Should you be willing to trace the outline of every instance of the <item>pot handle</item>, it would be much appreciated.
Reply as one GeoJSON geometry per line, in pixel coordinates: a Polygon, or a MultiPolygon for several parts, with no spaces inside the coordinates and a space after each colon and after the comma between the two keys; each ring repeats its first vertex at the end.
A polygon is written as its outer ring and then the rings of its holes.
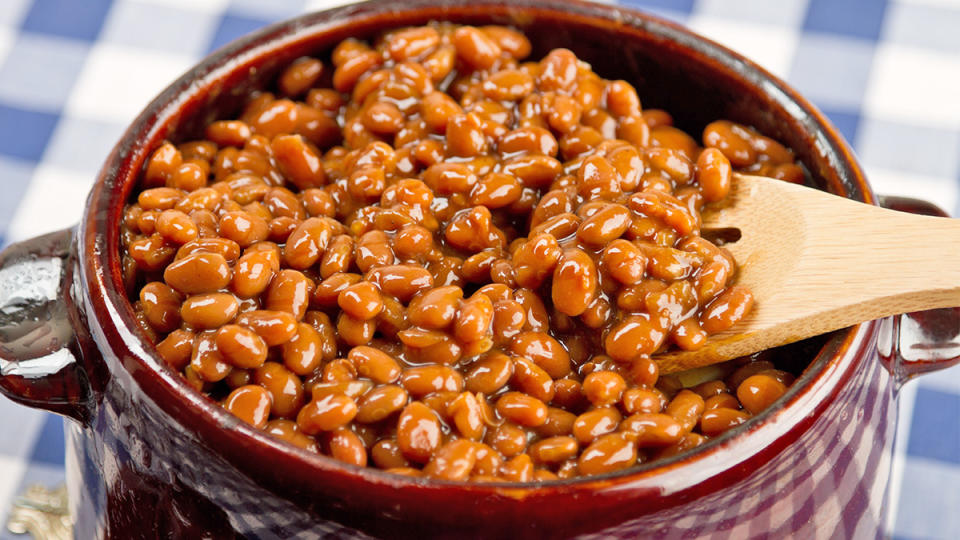
{"type": "Polygon", "coordinates": [[[77,272],[72,229],[66,229],[11,245],[0,253],[0,392],[15,402],[64,415],[85,424],[91,416],[93,396],[86,373],[78,361],[82,356],[82,347],[75,332],[77,312],[71,291],[77,272]]]}
{"type": "MultiPolygon", "coordinates": [[[[960,306],[953,308],[948,308],[909,313],[889,318],[883,321],[881,328],[881,336],[878,344],[881,355],[899,385],[918,375],[947,368],[960,363],[960,306]]],[[[926,201],[904,197],[880,196],[878,202],[882,207],[905,212],[942,217],[949,217],[948,213],[933,204],[926,201]]],[[[959,269],[943,269],[955,272],[959,269]]]]}

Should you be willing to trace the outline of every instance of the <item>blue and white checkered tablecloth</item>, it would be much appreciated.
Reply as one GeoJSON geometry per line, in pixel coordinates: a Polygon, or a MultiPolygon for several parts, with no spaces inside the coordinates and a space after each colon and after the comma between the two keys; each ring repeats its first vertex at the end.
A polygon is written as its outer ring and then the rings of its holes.
{"type": "MultiPolygon", "coordinates": [[[[125,126],[156,93],[207,53],[258,27],[302,12],[332,7],[343,0],[0,0],[0,246],[74,224],[99,166],[125,126]]],[[[925,198],[960,216],[960,0],[623,0],[627,4],[674,19],[745,54],[794,85],[829,116],[855,148],[878,192],[925,198]]],[[[960,539],[960,371],[959,367],[920,378],[902,391],[889,534],[902,539],[960,539]]],[[[12,497],[34,483],[54,486],[63,481],[63,431],[61,418],[0,400],[0,515],[4,520],[12,497]]],[[[0,540],[22,538],[4,531],[0,540]]]]}

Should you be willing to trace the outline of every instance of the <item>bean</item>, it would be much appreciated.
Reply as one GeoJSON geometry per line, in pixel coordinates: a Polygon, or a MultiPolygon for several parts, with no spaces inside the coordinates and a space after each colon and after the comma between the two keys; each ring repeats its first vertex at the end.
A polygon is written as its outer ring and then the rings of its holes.
{"type": "Polygon", "coordinates": [[[255,310],[243,313],[237,318],[236,323],[252,330],[260,336],[268,347],[280,345],[292,339],[297,331],[297,319],[289,313],[280,311],[260,310],[255,310]]]}
{"type": "Polygon", "coordinates": [[[528,482],[533,480],[534,472],[534,465],[530,456],[526,454],[520,454],[505,462],[501,470],[501,475],[505,480],[515,482],[528,482]]]}
{"type": "Polygon", "coordinates": [[[302,320],[308,306],[310,296],[314,287],[313,282],[301,272],[289,269],[285,269],[276,274],[267,289],[265,307],[268,311],[280,311],[290,313],[298,320],[302,320]]]}
{"type": "Polygon", "coordinates": [[[409,460],[418,463],[425,463],[429,461],[440,444],[441,438],[441,424],[434,411],[420,402],[412,402],[403,409],[398,420],[396,436],[398,445],[404,457],[409,460]]]}
{"type": "Polygon", "coordinates": [[[323,255],[320,268],[320,277],[327,278],[334,274],[348,272],[353,263],[353,255],[355,246],[352,237],[345,235],[340,235],[333,239],[323,255]]]}
{"type": "Polygon", "coordinates": [[[417,293],[433,288],[434,278],[428,270],[414,265],[389,265],[372,269],[367,275],[368,280],[378,285],[383,293],[404,302],[409,302],[417,293]]]}
{"type": "Polygon", "coordinates": [[[546,422],[547,416],[547,407],[542,401],[527,394],[519,392],[506,392],[497,400],[496,407],[497,412],[502,416],[507,419],[521,425],[533,427],[539,426],[546,422]]]}
{"type": "Polygon", "coordinates": [[[224,379],[230,372],[232,368],[223,358],[216,346],[215,339],[216,332],[206,331],[198,334],[194,340],[189,367],[201,380],[209,382],[217,382],[224,379]]]}
{"type": "Polygon", "coordinates": [[[387,50],[393,59],[398,62],[418,57],[435,48],[441,40],[439,34],[433,27],[426,26],[422,27],[413,27],[393,32],[388,40],[387,50]]]}
{"type": "Polygon", "coordinates": [[[463,392],[455,398],[449,404],[446,412],[461,435],[468,439],[475,440],[480,440],[484,433],[484,424],[482,418],[482,413],[478,399],[471,392],[463,392]]]}
{"type": "Polygon", "coordinates": [[[336,273],[325,279],[316,286],[311,298],[311,304],[316,307],[325,308],[333,308],[338,307],[339,294],[351,286],[360,283],[362,279],[361,275],[350,273],[336,273]]]}
{"type": "Polygon", "coordinates": [[[514,253],[512,262],[515,269],[517,283],[524,287],[534,289],[538,287],[552,274],[562,255],[562,251],[553,235],[545,232],[531,237],[528,241],[524,242],[514,253]]]}
{"type": "Polygon", "coordinates": [[[625,206],[617,204],[609,204],[582,222],[577,232],[578,238],[582,241],[595,246],[603,246],[618,238],[627,230],[631,223],[632,217],[630,212],[625,206]]]}
{"type": "Polygon", "coordinates": [[[159,214],[156,223],[156,231],[167,241],[173,244],[181,245],[191,241],[197,238],[199,231],[196,225],[187,214],[176,210],[165,210],[159,214]]]}
{"type": "Polygon", "coordinates": [[[623,394],[622,399],[623,406],[625,411],[630,414],[641,413],[657,413],[661,412],[664,406],[664,397],[659,391],[646,388],[636,387],[627,389],[623,394]]]}
{"type": "Polygon", "coordinates": [[[376,230],[368,232],[362,236],[357,243],[356,248],[355,260],[356,264],[361,271],[366,272],[376,267],[386,266],[394,264],[394,255],[388,238],[383,231],[376,230]]]}
{"type": "Polygon", "coordinates": [[[492,394],[507,384],[513,373],[513,363],[509,357],[501,353],[496,353],[479,360],[473,364],[464,379],[466,388],[472,392],[478,392],[488,394],[492,394]]]}
{"type": "Polygon", "coordinates": [[[159,332],[171,332],[180,325],[180,309],[181,299],[177,292],[169,286],[160,282],[150,282],[140,290],[140,305],[147,320],[153,328],[159,332]]]}
{"type": "Polygon", "coordinates": [[[268,350],[266,343],[258,334],[242,326],[233,324],[220,327],[217,333],[216,340],[217,348],[226,360],[235,367],[245,369],[256,368],[262,365],[266,359],[268,350]]]}
{"type": "Polygon", "coordinates": [[[578,460],[578,466],[580,474],[587,475],[602,474],[624,469],[635,464],[637,460],[636,445],[618,433],[610,433],[599,438],[588,446],[581,454],[578,460]]]}
{"type": "Polygon", "coordinates": [[[498,101],[515,101],[524,97],[534,90],[534,80],[529,74],[521,70],[516,69],[512,70],[503,70],[495,73],[482,82],[482,89],[485,95],[490,99],[498,101]]]}
{"type": "Polygon", "coordinates": [[[155,186],[164,185],[173,173],[182,163],[183,157],[179,150],[172,144],[168,142],[164,142],[161,146],[154,150],[147,164],[146,170],[144,174],[145,185],[150,186],[155,186]]]}
{"type": "Polygon", "coordinates": [[[489,432],[485,440],[489,445],[502,455],[509,458],[516,456],[525,450],[527,446],[527,436],[525,431],[517,425],[508,422],[504,422],[489,432]]]}
{"type": "Polygon", "coordinates": [[[225,288],[232,278],[231,271],[226,259],[221,254],[198,252],[184,257],[171,263],[164,271],[164,282],[181,292],[187,294],[196,294],[213,292],[225,288]]]}
{"type": "Polygon", "coordinates": [[[512,384],[519,390],[545,403],[549,402],[553,399],[555,391],[552,378],[545,370],[528,359],[521,356],[513,358],[514,367],[513,371],[512,384]]]}
{"type": "Polygon", "coordinates": [[[357,319],[345,313],[341,313],[337,320],[337,331],[342,339],[347,345],[354,346],[366,345],[370,343],[376,329],[376,322],[372,320],[363,320],[357,319]]]}
{"type": "Polygon", "coordinates": [[[405,467],[409,467],[410,463],[404,457],[399,445],[395,439],[386,438],[379,441],[371,447],[370,455],[375,465],[382,469],[393,469],[405,467]]]}
{"type": "Polygon", "coordinates": [[[700,316],[700,323],[704,331],[710,334],[714,334],[728,329],[749,313],[753,305],[753,296],[748,288],[741,286],[735,286],[728,289],[716,297],[704,310],[700,316]]]}
{"type": "Polygon", "coordinates": [[[714,202],[724,199],[729,192],[731,184],[731,164],[723,153],[715,148],[706,148],[697,159],[696,180],[700,185],[704,198],[707,202],[714,202]]]}
{"type": "Polygon", "coordinates": [[[516,30],[503,26],[495,26],[494,25],[481,27],[481,30],[500,47],[502,51],[506,52],[518,60],[522,59],[529,55],[531,51],[531,45],[528,39],[523,34],[516,30]]]}
{"type": "Polygon", "coordinates": [[[470,440],[458,439],[447,443],[437,450],[428,464],[424,467],[423,471],[426,476],[451,481],[462,481],[467,479],[476,462],[476,446],[470,440]]]}
{"type": "Polygon", "coordinates": [[[323,218],[309,218],[301,223],[290,235],[283,250],[284,261],[292,268],[302,270],[313,266],[323,254],[332,236],[332,229],[329,223],[323,218]]]}
{"type": "Polygon", "coordinates": [[[400,380],[404,388],[414,396],[419,398],[431,393],[443,391],[460,392],[464,385],[463,379],[459,372],[447,366],[441,365],[432,365],[414,367],[403,370],[400,380]]]}
{"type": "Polygon", "coordinates": [[[576,456],[580,447],[575,439],[568,436],[559,436],[544,439],[531,445],[529,452],[535,463],[546,464],[551,465],[564,462],[576,456]]]}
{"type": "Polygon", "coordinates": [[[600,407],[577,416],[571,428],[571,432],[576,439],[583,444],[589,444],[602,435],[615,431],[621,420],[622,416],[617,410],[609,407],[600,407]]]}
{"type": "Polygon", "coordinates": [[[627,240],[617,239],[608,244],[605,248],[601,257],[603,267],[615,279],[626,285],[633,285],[638,283],[644,278],[647,264],[647,259],[643,252],[635,245],[627,240]]]}
{"type": "Polygon", "coordinates": [[[558,407],[548,407],[548,414],[546,422],[537,428],[537,434],[544,438],[567,435],[571,434],[576,417],[573,413],[558,407]]]}
{"type": "Polygon", "coordinates": [[[139,195],[137,202],[144,210],[158,210],[160,211],[172,209],[185,195],[183,191],[172,188],[162,187],[143,190],[139,195]]]}
{"type": "Polygon", "coordinates": [[[304,376],[314,371],[320,364],[322,360],[321,343],[321,338],[317,331],[309,324],[301,322],[297,326],[297,332],[291,339],[282,345],[282,356],[285,367],[298,375],[304,376]]]}
{"type": "Polygon", "coordinates": [[[361,467],[365,467],[367,463],[367,452],[363,442],[357,434],[345,428],[340,428],[333,431],[330,435],[328,441],[328,445],[330,452],[330,456],[340,461],[361,467]]]}
{"type": "Polygon", "coordinates": [[[705,400],[705,405],[704,410],[707,411],[719,408],[727,408],[736,410],[740,408],[741,404],[735,396],[727,392],[725,392],[712,396],[705,400]]]}
{"type": "Polygon", "coordinates": [[[293,418],[303,405],[304,401],[303,385],[299,377],[281,364],[276,362],[265,362],[253,372],[253,381],[267,390],[272,395],[271,406],[271,416],[284,418],[293,418]]]}
{"type": "Polygon", "coordinates": [[[484,69],[491,67],[501,53],[499,45],[479,29],[470,27],[460,27],[453,33],[452,43],[456,49],[457,56],[475,68],[484,69]]]}
{"type": "Polygon", "coordinates": [[[227,293],[209,293],[189,297],[183,302],[180,312],[183,321],[198,329],[213,329],[218,328],[231,321],[235,318],[239,310],[239,303],[234,295],[227,293]]]}
{"type": "Polygon", "coordinates": [[[223,407],[245,422],[255,427],[262,429],[266,426],[270,412],[272,399],[270,393],[260,386],[254,385],[246,385],[233,390],[224,401],[223,407]]]}
{"type": "Polygon", "coordinates": [[[267,251],[247,252],[236,262],[230,288],[238,296],[242,298],[250,298],[257,297],[266,290],[274,276],[276,270],[279,266],[278,256],[273,252],[267,251]]]}
{"type": "Polygon", "coordinates": [[[730,408],[719,407],[704,412],[700,419],[700,430],[703,435],[710,437],[716,436],[741,424],[750,418],[750,414],[744,411],[740,411],[730,408]]]}
{"type": "Polygon", "coordinates": [[[332,394],[317,400],[311,401],[299,411],[296,422],[302,431],[308,435],[315,435],[324,431],[333,431],[349,423],[356,416],[358,408],[354,400],[344,395],[332,394]]]}
{"type": "Polygon", "coordinates": [[[502,171],[519,179],[525,187],[536,189],[547,187],[555,180],[562,170],[562,165],[558,160],[548,155],[531,154],[512,157],[503,162],[502,171]]]}
{"type": "Polygon", "coordinates": [[[407,404],[408,394],[402,387],[395,385],[383,385],[367,393],[359,403],[356,420],[365,423],[380,422],[395,412],[400,410],[407,404]]]}
{"type": "Polygon", "coordinates": [[[617,361],[627,362],[641,355],[648,355],[654,353],[663,343],[666,337],[666,333],[658,317],[652,317],[646,313],[626,317],[624,321],[612,329],[605,339],[605,350],[607,354],[617,361]]]}
{"type": "Polygon", "coordinates": [[[511,350],[514,354],[526,357],[531,360],[545,371],[553,378],[561,378],[567,375],[571,369],[570,358],[568,353],[559,342],[547,334],[540,332],[523,332],[513,339],[511,346],[511,350]]]}
{"type": "Polygon", "coordinates": [[[487,296],[481,294],[473,296],[462,303],[453,327],[454,335],[459,341],[467,343],[478,341],[488,335],[493,318],[493,304],[487,296]]]}
{"type": "MultiPolygon", "coordinates": [[[[219,254],[228,263],[236,260],[240,255],[240,247],[234,241],[222,238],[199,238],[180,247],[176,253],[176,260],[179,261],[195,253],[206,253],[219,254]]],[[[197,219],[194,215],[198,212],[192,213],[193,219],[197,219]]]]}
{"type": "Polygon", "coordinates": [[[390,383],[395,381],[401,376],[401,368],[395,359],[387,353],[368,346],[357,346],[350,350],[348,358],[355,367],[359,375],[370,379],[379,383],[390,383]]]}
{"type": "Polygon", "coordinates": [[[179,371],[183,369],[190,361],[195,335],[191,332],[184,330],[176,329],[156,345],[157,351],[161,358],[173,369],[179,371]]]}
{"type": "Polygon", "coordinates": [[[620,117],[626,117],[631,116],[635,117],[640,115],[640,101],[634,88],[630,83],[622,80],[609,82],[606,90],[607,108],[613,115],[620,117]]]}
{"type": "Polygon", "coordinates": [[[746,378],[737,388],[736,395],[743,407],[752,414],[757,414],[766,409],[786,393],[787,387],[784,383],[767,374],[757,374],[746,378]]]}
{"type": "Polygon", "coordinates": [[[575,316],[584,312],[597,293],[597,271],[594,262],[584,251],[575,248],[565,249],[553,273],[552,296],[555,308],[566,315],[575,316]]]}
{"type": "Polygon", "coordinates": [[[620,401],[621,397],[627,386],[626,382],[621,375],[612,371],[601,370],[592,372],[585,377],[582,384],[582,389],[584,394],[590,402],[599,407],[610,406],[620,401]]]}
{"type": "Polygon", "coordinates": [[[753,164],[757,159],[756,152],[750,143],[749,133],[742,127],[729,121],[722,120],[713,122],[707,125],[703,133],[703,141],[706,146],[718,149],[729,161],[733,167],[747,167],[753,164]]]}
{"type": "Polygon", "coordinates": [[[383,310],[384,304],[378,287],[369,281],[360,281],[341,290],[338,295],[337,302],[341,309],[356,319],[366,320],[376,317],[383,310]]]}
{"type": "Polygon", "coordinates": [[[281,73],[278,83],[278,87],[284,95],[291,97],[295,97],[304,93],[312,86],[316,83],[322,73],[323,65],[321,61],[314,58],[302,57],[295,61],[281,73]]]}
{"type": "Polygon", "coordinates": [[[459,287],[453,286],[446,286],[428,290],[414,297],[409,304],[407,316],[412,324],[426,328],[443,329],[452,323],[456,316],[461,299],[464,291],[459,287]]]}

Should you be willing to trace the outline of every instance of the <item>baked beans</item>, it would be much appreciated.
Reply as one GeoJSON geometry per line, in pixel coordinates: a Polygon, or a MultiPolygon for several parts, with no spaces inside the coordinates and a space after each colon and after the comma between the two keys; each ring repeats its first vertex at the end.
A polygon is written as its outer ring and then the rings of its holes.
{"type": "Polygon", "coordinates": [[[160,357],[192,386],[247,423],[304,449],[360,466],[371,466],[402,474],[459,481],[539,481],[612,472],[691,449],[759,414],[786,394],[794,376],[758,358],[739,359],[700,373],[661,377],[653,356],[667,348],[696,349],[749,314],[754,298],[737,280],[737,268],[729,253],[700,236],[700,210],[727,197],[734,170],[799,181],[805,176],[790,150],[750,127],[721,119],[706,126],[699,140],[678,129],[667,112],[645,108],[631,81],[603,79],[569,50],[557,48],[538,61],[530,61],[531,44],[521,32],[502,26],[475,27],[438,23],[389,32],[371,43],[348,38],[325,56],[299,58],[280,73],[272,90],[254,94],[239,115],[210,122],[201,141],[165,142],[152,153],[122,220],[124,268],[132,268],[131,300],[160,357]]]}

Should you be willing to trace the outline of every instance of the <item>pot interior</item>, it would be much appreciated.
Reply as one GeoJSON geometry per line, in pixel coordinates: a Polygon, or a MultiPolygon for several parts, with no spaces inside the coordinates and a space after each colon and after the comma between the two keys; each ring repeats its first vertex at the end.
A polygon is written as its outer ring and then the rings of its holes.
{"type": "MultiPolygon", "coordinates": [[[[607,79],[624,79],[636,87],[644,108],[663,108],[673,115],[676,125],[698,140],[706,123],[723,118],[750,125],[792,148],[807,170],[812,185],[855,199],[872,201],[872,196],[856,163],[834,129],[809,104],[763,70],[733,54],[674,25],[601,6],[559,0],[514,2],[509,6],[487,0],[446,2],[440,8],[422,0],[407,3],[399,12],[388,2],[374,2],[306,16],[293,23],[281,23],[230,45],[214,54],[162,93],[130,129],[118,149],[124,161],[105,170],[106,197],[93,203],[107,205],[107,222],[99,225],[106,235],[108,264],[118,291],[124,290],[119,261],[119,225],[122,209],[150,152],[166,139],[177,143],[201,137],[209,121],[236,116],[251,93],[268,88],[283,67],[303,54],[321,58],[328,67],[331,48],[347,37],[370,38],[387,29],[439,20],[473,24],[510,24],[524,31],[533,45],[533,60],[558,47],[569,48],[607,79]]],[[[797,374],[818,370],[834,355],[818,354],[829,340],[839,342],[849,331],[840,331],[769,352],[781,368],[797,374]]],[[[117,305],[125,303],[120,316],[129,328],[136,328],[131,305],[122,294],[110,294],[117,305]]],[[[809,377],[800,379],[790,393],[799,392],[809,377]]],[[[734,430],[712,442],[724,441],[743,430],[734,430]]]]}

